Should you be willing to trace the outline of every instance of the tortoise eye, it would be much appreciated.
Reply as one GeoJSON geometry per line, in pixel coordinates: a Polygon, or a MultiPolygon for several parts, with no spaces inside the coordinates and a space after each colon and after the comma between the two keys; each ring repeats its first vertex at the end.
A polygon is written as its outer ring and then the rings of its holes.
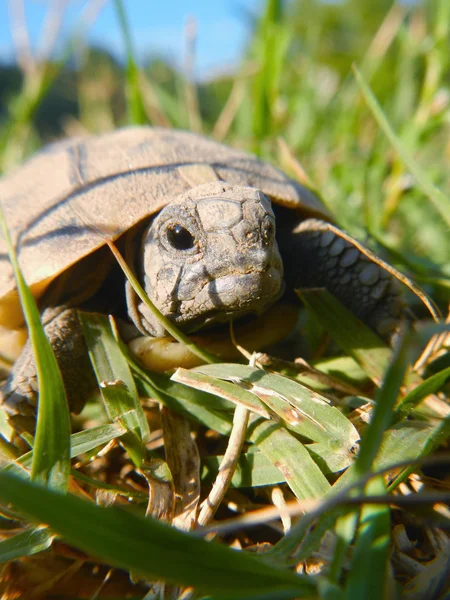
{"type": "Polygon", "coordinates": [[[189,230],[178,224],[172,226],[167,229],[167,239],[170,244],[174,249],[179,250],[187,250],[192,249],[195,245],[195,239],[193,235],[189,231],[189,230]]]}

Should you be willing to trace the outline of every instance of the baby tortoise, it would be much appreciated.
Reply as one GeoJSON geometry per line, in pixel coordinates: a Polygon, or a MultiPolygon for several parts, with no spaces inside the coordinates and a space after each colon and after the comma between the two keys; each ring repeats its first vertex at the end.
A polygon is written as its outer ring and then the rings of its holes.
{"type": "MultiPolygon", "coordinates": [[[[105,237],[116,239],[149,296],[162,313],[186,332],[253,313],[262,313],[286,293],[297,288],[324,287],[384,338],[390,337],[402,310],[394,279],[371,254],[329,222],[330,216],[320,200],[309,190],[258,158],[195,134],[160,128],[134,127],[100,135],[71,139],[50,145],[9,176],[0,180],[0,198],[23,273],[41,309],[43,322],[61,368],[71,408],[78,411],[95,382],[76,308],[94,310],[129,320],[142,335],[161,337],[166,331],[134,293],[105,244],[105,237]]],[[[1,353],[13,355],[24,339],[24,321],[5,244],[0,242],[0,323],[5,341],[0,340],[1,353]]],[[[33,414],[37,393],[36,374],[30,347],[26,342],[2,391],[3,401],[10,416],[33,414]]]]}

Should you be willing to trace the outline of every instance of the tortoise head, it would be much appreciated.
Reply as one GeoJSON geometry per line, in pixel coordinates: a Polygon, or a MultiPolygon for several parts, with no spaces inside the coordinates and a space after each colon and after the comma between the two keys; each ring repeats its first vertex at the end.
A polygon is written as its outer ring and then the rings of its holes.
{"type": "MultiPolygon", "coordinates": [[[[195,187],[168,204],[151,223],[143,236],[140,270],[146,292],[161,312],[185,331],[193,331],[205,325],[226,321],[251,313],[261,313],[279,298],[283,290],[283,268],[275,237],[275,219],[269,198],[256,189],[215,182],[195,187]]],[[[142,302],[130,307],[131,294],[128,294],[129,313],[140,330],[157,337],[164,335],[164,329],[142,302]]]]}

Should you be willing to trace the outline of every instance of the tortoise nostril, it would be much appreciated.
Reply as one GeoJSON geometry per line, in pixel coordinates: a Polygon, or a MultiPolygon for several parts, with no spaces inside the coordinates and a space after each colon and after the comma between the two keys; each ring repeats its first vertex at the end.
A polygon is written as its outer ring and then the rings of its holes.
{"type": "Polygon", "coordinates": [[[258,234],[255,230],[251,230],[246,233],[246,241],[248,245],[254,245],[258,243],[259,238],[258,234]]]}
{"type": "Polygon", "coordinates": [[[267,272],[273,265],[274,260],[274,256],[272,251],[267,251],[267,249],[259,249],[251,253],[251,264],[255,270],[262,272],[267,272]]]}
{"type": "Polygon", "coordinates": [[[261,236],[263,245],[268,246],[272,244],[275,238],[275,224],[272,218],[266,216],[263,221],[261,225],[261,236]]]}

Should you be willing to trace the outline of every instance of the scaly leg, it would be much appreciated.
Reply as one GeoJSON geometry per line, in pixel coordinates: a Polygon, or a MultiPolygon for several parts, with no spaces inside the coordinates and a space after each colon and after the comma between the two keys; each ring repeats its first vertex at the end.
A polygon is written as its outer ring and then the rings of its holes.
{"type": "Polygon", "coordinates": [[[390,341],[403,315],[405,306],[401,297],[397,280],[383,267],[383,263],[370,252],[349,236],[330,224],[316,219],[308,219],[298,225],[290,236],[280,236],[280,248],[284,259],[285,275],[288,286],[294,289],[324,287],[337,298],[353,313],[386,340],[390,341]]]}
{"type": "MultiPolygon", "coordinates": [[[[45,310],[42,315],[42,322],[56,357],[63,379],[70,408],[74,412],[80,412],[84,405],[89,395],[95,388],[96,379],[90,361],[82,329],[76,309],[64,307],[53,307],[45,310]]],[[[0,402],[4,407],[14,428],[18,430],[32,431],[34,429],[38,394],[38,386],[36,368],[31,345],[28,340],[0,392],[0,402]]]]}

